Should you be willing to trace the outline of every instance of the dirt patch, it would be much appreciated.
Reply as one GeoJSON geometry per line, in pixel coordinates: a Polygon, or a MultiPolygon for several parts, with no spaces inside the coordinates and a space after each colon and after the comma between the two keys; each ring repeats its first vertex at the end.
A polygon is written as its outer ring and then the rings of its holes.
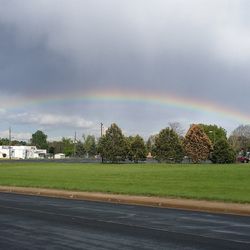
{"type": "Polygon", "coordinates": [[[37,188],[15,187],[4,186],[0,186],[0,192],[13,193],[29,195],[33,195],[51,197],[72,199],[83,200],[98,201],[124,204],[128,204],[148,206],[157,207],[170,208],[190,210],[197,211],[209,212],[230,214],[243,215],[250,216],[250,204],[227,203],[211,201],[187,199],[171,198],[153,197],[139,196],[121,195],[102,193],[71,191],[51,189],[37,188]]]}

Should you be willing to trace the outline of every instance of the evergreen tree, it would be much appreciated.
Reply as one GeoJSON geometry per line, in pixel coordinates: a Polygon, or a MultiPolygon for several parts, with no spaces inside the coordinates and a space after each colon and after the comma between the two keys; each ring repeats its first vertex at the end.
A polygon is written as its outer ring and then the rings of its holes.
{"type": "Polygon", "coordinates": [[[236,154],[226,139],[221,139],[217,141],[215,143],[211,159],[213,163],[231,163],[235,162],[236,156],[236,154]]]}
{"type": "Polygon", "coordinates": [[[84,157],[86,153],[83,143],[81,141],[77,141],[75,146],[76,150],[75,155],[78,157],[84,157]]]}
{"type": "Polygon", "coordinates": [[[120,161],[124,161],[126,158],[128,150],[127,142],[120,128],[114,123],[107,129],[107,130],[105,134],[100,139],[98,145],[98,151],[100,154],[104,161],[115,163],[120,161]]]}
{"type": "Polygon", "coordinates": [[[183,145],[186,153],[188,157],[192,160],[193,163],[198,163],[209,158],[210,153],[212,149],[212,144],[209,138],[206,134],[203,129],[200,125],[193,124],[188,131],[184,139],[183,145]]]}
{"type": "Polygon", "coordinates": [[[155,146],[153,151],[153,155],[158,161],[163,162],[178,162],[182,161],[184,155],[182,145],[180,139],[178,135],[173,129],[167,128],[162,130],[161,130],[159,134],[156,136],[155,141],[155,146]]]}
{"type": "Polygon", "coordinates": [[[146,160],[147,152],[146,146],[144,142],[143,138],[138,135],[137,135],[134,137],[131,136],[127,138],[129,150],[128,151],[128,156],[129,160],[133,161],[136,163],[138,163],[138,161],[142,161],[146,160]]]}

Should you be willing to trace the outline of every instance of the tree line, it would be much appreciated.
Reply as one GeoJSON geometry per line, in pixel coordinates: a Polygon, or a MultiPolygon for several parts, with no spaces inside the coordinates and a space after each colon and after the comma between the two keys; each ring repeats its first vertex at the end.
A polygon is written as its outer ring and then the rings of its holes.
{"type": "Polygon", "coordinates": [[[215,163],[231,163],[235,161],[236,154],[226,137],[226,133],[224,129],[213,125],[195,124],[191,125],[185,136],[180,135],[175,127],[171,126],[161,130],[158,134],[150,137],[146,144],[139,135],[132,137],[125,137],[120,129],[116,124],[112,124],[106,132],[106,134],[101,137],[98,144],[98,151],[102,157],[106,162],[116,162],[123,161],[126,159],[136,162],[145,160],[148,153],[151,153],[152,157],[159,162],[169,162],[173,163],[182,162],[185,156],[193,163],[199,163],[208,159],[215,163]]]}
{"type": "MultiPolygon", "coordinates": [[[[49,154],[52,156],[57,153],[63,153],[68,157],[81,157],[90,158],[98,155],[102,158],[104,162],[119,162],[129,160],[134,162],[145,161],[148,155],[159,162],[172,162],[170,163],[182,162],[185,158],[194,163],[198,163],[203,161],[210,160],[214,163],[230,163],[234,162],[236,158],[236,154],[240,152],[244,155],[248,151],[250,151],[250,125],[240,125],[234,130],[228,138],[225,129],[216,125],[196,124],[191,125],[185,136],[179,123],[170,123],[168,127],[161,130],[158,134],[150,136],[146,142],[140,135],[126,137],[117,125],[114,122],[107,130],[103,136],[97,139],[92,135],[83,135],[82,140],[74,140],[64,137],[59,141],[48,142],[46,134],[40,130],[36,131],[32,136],[29,143],[15,140],[10,143],[13,145],[34,145],[38,148],[47,149],[49,154]]],[[[0,141],[0,145],[9,145],[9,140],[3,137],[0,141]]]]}

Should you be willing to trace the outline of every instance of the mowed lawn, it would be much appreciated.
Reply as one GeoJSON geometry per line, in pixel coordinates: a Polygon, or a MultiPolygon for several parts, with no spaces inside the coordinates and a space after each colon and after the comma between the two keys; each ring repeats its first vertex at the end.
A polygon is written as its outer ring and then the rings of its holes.
{"type": "Polygon", "coordinates": [[[0,185],[51,188],[73,190],[90,191],[126,194],[154,196],[178,197],[213,200],[231,201],[236,202],[250,203],[250,164],[216,165],[209,164],[205,165],[179,164],[101,164],[57,163],[12,162],[2,161],[0,164],[0,185]]]}

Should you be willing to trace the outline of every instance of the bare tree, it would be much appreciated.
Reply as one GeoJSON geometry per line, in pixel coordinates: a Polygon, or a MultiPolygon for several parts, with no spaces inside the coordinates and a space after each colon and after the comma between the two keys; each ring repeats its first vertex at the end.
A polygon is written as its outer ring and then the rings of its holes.
{"type": "Polygon", "coordinates": [[[169,122],[169,126],[171,130],[172,129],[179,137],[182,137],[184,135],[184,131],[185,131],[182,126],[179,122],[169,122]]]}
{"type": "Polygon", "coordinates": [[[242,150],[247,151],[249,151],[250,149],[250,125],[240,125],[232,132],[228,140],[229,140],[229,142],[236,152],[238,152],[242,150]]]}

